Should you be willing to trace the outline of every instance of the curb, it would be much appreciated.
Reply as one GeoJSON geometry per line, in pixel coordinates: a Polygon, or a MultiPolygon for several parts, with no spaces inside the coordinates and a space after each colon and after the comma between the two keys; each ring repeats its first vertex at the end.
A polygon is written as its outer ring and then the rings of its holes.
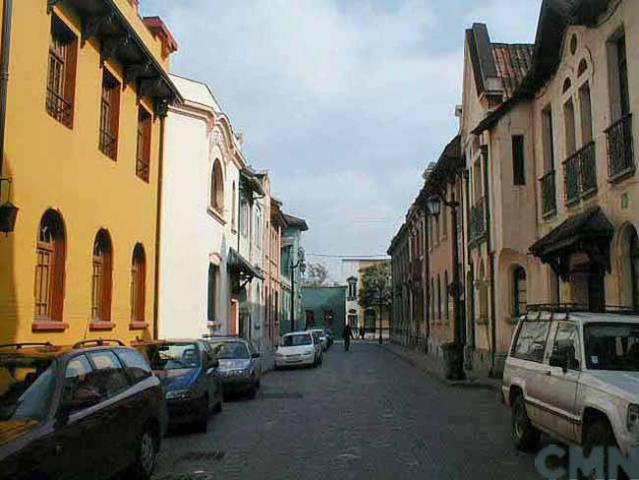
{"type": "Polygon", "coordinates": [[[478,380],[449,380],[445,378],[433,369],[418,360],[410,357],[412,357],[405,348],[401,347],[390,346],[386,344],[383,344],[379,347],[396,356],[410,365],[418,369],[432,378],[447,386],[455,388],[480,389],[498,392],[499,390],[499,384],[496,382],[489,382],[478,380]]]}

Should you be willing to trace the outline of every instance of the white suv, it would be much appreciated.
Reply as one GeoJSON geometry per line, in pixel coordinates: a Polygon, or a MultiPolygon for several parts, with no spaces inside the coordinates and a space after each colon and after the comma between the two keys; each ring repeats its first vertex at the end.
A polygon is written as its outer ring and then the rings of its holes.
{"type": "Polygon", "coordinates": [[[586,449],[596,446],[618,446],[626,455],[631,448],[639,446],[639,316],[605,313],[575,313],[564,309],[560,312],[542,309],[522,317],[515,331],[503,374],[502,392],[505,403],[512,408],[512,435],[516,448],[531,449],[535,447],[541,431],[570,444],[584,445],[586,449]]]}

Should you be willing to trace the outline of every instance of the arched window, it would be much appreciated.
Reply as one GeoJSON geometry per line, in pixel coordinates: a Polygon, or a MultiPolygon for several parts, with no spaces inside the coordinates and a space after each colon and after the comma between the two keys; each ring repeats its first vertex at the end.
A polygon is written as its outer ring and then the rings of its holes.
{"type": "Polygon", "coordinates": [[[111,318],[112,271],[112,243],[108,232],[102,229],[97,234],[94,242],[93,249],[92,288],[92,298],[91,317],[92,321],[104,321],[109,322],[111,318]]]}
{"type": "Polygon", "coordinates": [[[138,243],[134,249],[132,258],[130,298],[131,312],[131,324],[145,323],[145,309],[146,257],[144,247],[138,243]]]}
{"type": "Polygon", "coordinates": [[[237,198],[236,200],[237,193],[236,184],[237,183],[233,182],[232,187],[232,204],[231,221],[231,225],[232,229],[236,229],[236,214],[237,198]]]}
{"type": "Polygon", "coordinates": [[[525,313],[527,305],[527,283],[526,272],[524,268],[518,265],[513,271],[513,313],[516,318],[525,313]]]}
{"type": "Polygon", "coordinates": [[[442,317],[442,300],[441,281],[441,277],[438,273],[437,280],[437,317],[440,321],[442,317]]]}
{"type": "Polygon", "coordinates": [[[42,217],[39,227],[36,255],[35,284],[35,321],[62,321],[63,309],[65,274],[66,238],[64,222],[60,214],[53,210],[48,210],[42,217]]]}
{"type": "Polygon", "coordinates": [[[446,319],[449,320],[450,318],[449,297],[448,292],[449,280],[447,271],[445,271],[444,278],[444,295],[445,307],[446,319]]]}
{"type": "Polygon", "coordinates": [[[586,60],[584,59],[582,59],[579,64],[578,69],[578,76],[584,75],[582,74],[585,73],[588,68],[588,65],[586,60]]]}
{"type": "Polygon", "coordinates": [[[216,159],[214,163],[211,176],[210,197],[210,206],[217,211],[221,213],[223,212],[224,202],[224,186],[223,173],[220,160],[216,159]]]}
{"type": "Polygon", "coordinates": [[[630,265],[632,296],[632,305],[635,310],[639,310],[639,238],[635,229],[631,227],[628,234],[629,255],[630,265]]]}
{"type": "Polygon", "coordinates": [[[564,81],[563,85],[562,92],[565,93],[571,88],[572,84],[570,78],[566,78],[564,81]]]}

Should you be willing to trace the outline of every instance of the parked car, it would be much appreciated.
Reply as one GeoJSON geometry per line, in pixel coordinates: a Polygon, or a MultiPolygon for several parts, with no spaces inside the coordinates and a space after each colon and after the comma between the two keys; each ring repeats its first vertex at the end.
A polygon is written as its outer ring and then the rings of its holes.
{"type": "Polygon", "coordinates": [[[315,361],[315,365],[319,365],[323,363],[323,353],[324,349],[320,334],[318,330],[310,331],[308,332],[313,336],[313,341],[316,354],[315,361]]]}
{"type": "Polygon", "coordinates": [[[238,337],[209,337],[204,340],[210,344],[214,356],[219,361],[218,372],[225,394],[235,392],[246,392],[250,398],[254,398],[260,386],[262,370],[262,363],[260,354],[249,341],[238,337]]]}
{"type": "Polygon", "coordinates": [[[309,332],[292,332],[284,335],[276,351],[275,358],[275,368],[290,366],[317,366],[317,352],[313,335],[309,332]]]}
{"type": "Polygon", "coordinates": [[[219,413],[222,409],[223,393],[222,386],[216,371],[218,364],[208,343],[202,340],[185,339],[187,340],[162,340],[149,342],[135,343],[136,348],[145,354],[154,372],[161,381],[164,388],[170,424],[192,423],[200,431],[207,431],[210,412],[219,413]]]}
{"type": "Polygon", "coordinates": [[[166,411],[161,384],[143,357],[135,350],[117,341],[100,340],[79,342],[73,346],[55,346],[49,343],[25,343],[0,346],[0,478],[15,479],[51,478],[80,479],[105,479],[128,469],[126,478],[149,479],[153,472],[166,424],[166,411]]]}
{"type": "Polygon", "coordinates": [[[593,446],[617,446],[625,453],[639,444],[639,317],[608,313],[581,313],[565,310],[559,311],[543,310],[528,313],[519,321],[505,365],[502,390],[505,403],[512,408],[512,435],[515,446],[521,449],[535,448],[541,431],[565,442],[585,446],[587,451],[593,446]]]}
{"type": "Polygon", "coordinates": [[[318,334],[321,345],[323,351],[327,351],[329,345],[328,343],[328,339],[326,335],[325,330],[321,328],[315,328],[313,329],[309,329],[310,332],[318,334]]]}

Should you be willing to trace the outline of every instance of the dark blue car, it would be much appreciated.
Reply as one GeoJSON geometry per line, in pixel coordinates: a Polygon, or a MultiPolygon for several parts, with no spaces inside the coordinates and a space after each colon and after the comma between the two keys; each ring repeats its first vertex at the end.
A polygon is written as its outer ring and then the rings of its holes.
{"type": "Polygon", "coordinates": [[[164,389],[170,424],[187,423],[194,424],[199,431],[207,431],[208,421],[211,412],[219,413],[222,409],[222,387],[217,373],[218,361],[214,356],[209,345],[201,340],[166,340],[140,344],[136,346],[145,353],[154,372],[162,382],[164,389]]]}

